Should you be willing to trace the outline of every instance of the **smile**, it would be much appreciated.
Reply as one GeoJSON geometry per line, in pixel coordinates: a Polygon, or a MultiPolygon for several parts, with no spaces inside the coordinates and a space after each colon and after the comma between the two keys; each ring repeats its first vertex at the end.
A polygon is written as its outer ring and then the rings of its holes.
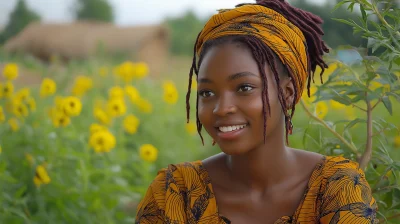
{"type": "Polygon", "coordinates": [[[220,127],[217,129],[221,132],[226,133],[231,132],[245,128],[248,125],[244,124],[242,125],[226,126],[220,127]]]}

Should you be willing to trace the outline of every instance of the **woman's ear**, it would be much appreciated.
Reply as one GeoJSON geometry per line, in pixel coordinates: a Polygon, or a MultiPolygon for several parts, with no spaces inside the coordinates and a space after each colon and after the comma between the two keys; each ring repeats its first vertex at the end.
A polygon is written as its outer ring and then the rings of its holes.
{"type": "Polygon", "coordinates": [[[294,100],[295,96],[295,87],[293,81],[294,80],[290,77],[286,77],[288,78],[283,79],[281,83],[283,92],[283,96],[285,100],[286,104],[286,108],[291,109],[292,109],[291,107],[295,104],[294,100]]]}

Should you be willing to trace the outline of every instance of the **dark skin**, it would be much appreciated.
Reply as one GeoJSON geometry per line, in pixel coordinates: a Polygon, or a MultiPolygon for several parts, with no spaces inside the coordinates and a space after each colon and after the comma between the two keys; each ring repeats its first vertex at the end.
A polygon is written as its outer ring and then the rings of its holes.
{"type": "MultiPolygon", "coordinates": [[[[278,97],[277,85],[269,66],[265,67],[268,80],[268,88],[271,114],[267,116],[266,139],[264,143],[264,119],[262,111],[262,83],[261,74],[250,50],[244,45],[240,43],[227,43],[210,49],[205,56],[199,71],[198,78],[199,103],[198,108],[199,118],[205,129],[221,148],[222,152],[203,161],[203,165],[209,174],[217,203],[219,214],[227,218],[234,223],[273,223],[283,216],[292,216],[299,205],[304,194],[311,174],[318,163],[322,162],[323,156],[319,154],[294,149],[286,146],[284,115],[278,97]],[[219,127],[234,126],[235,125],[246,126],[235,134],[224,133],[219,127]]],[[[282,74],[280,84],[287,102],[293,102],[294,93],[295,89],[289,77],[282,74]]]]}

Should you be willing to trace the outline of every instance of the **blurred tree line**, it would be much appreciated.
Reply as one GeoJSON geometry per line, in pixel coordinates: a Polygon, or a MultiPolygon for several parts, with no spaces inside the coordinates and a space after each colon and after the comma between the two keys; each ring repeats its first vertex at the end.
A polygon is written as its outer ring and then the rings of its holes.
{"type": "MultiPolygon", "coordinates": [[[[107,0],[76,0],[72,8],[72,12],[76,20],[91,20],[109,22],[114,22],[114,13],[113,8],[107,0]]],[[[18,1],[13,11],[11,12],[8,23],[0,34],[0,44],[4,44],[7,40],[15,36],[25,28],[29,23],[41,20],[41,17],[35,12],[28,7],[25,0],[18,0],[18,1]]]]}
{"type": "MultiPolygon", "coordinates": [[[[341,45],[350,45],[358,47],[362,46],[366,47],[367,41],[359,35],[354,35],[352,27],[345,24],[334,21],[332,18],[350,19],[355,21],[359,21],[358,17],[359,13],[352,13],[346,10],[347,6],[343,6],[334,11],[333,10],[334,6],[341,0],[330,0],[321,5],[316,5],[315,3],[311,3],[306,0],[288,0],[292,5],[310,12],[319,16],[324,20],[323,29],[325,33],[324,39],[331,48],[336,48],[341,45]]],[[[178,55],[193,55],[193,46],[198,33],[203,27],[207,20],[207,18],[200,18],[192,11],[188,11],[187,13],[180,17],[166,19],[165,23],[168,25],[171,31],[171,53],[178,55]]],[[[400,3],[395,0],[388,0],[385,7],[395,4],[399,7],[400,3]]]]}

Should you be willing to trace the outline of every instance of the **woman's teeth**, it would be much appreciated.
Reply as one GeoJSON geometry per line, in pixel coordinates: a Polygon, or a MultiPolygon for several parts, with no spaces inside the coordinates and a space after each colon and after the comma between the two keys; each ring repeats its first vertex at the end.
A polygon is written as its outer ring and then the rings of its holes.
{"type": "Polygon", "coordinates": [[[237,130],[242,129],[248,125],[236,125],[234,126],[229,126],[219,127],[219,131],[223,132],[226,133],[224,132],[229,132],[237,130]]]}

